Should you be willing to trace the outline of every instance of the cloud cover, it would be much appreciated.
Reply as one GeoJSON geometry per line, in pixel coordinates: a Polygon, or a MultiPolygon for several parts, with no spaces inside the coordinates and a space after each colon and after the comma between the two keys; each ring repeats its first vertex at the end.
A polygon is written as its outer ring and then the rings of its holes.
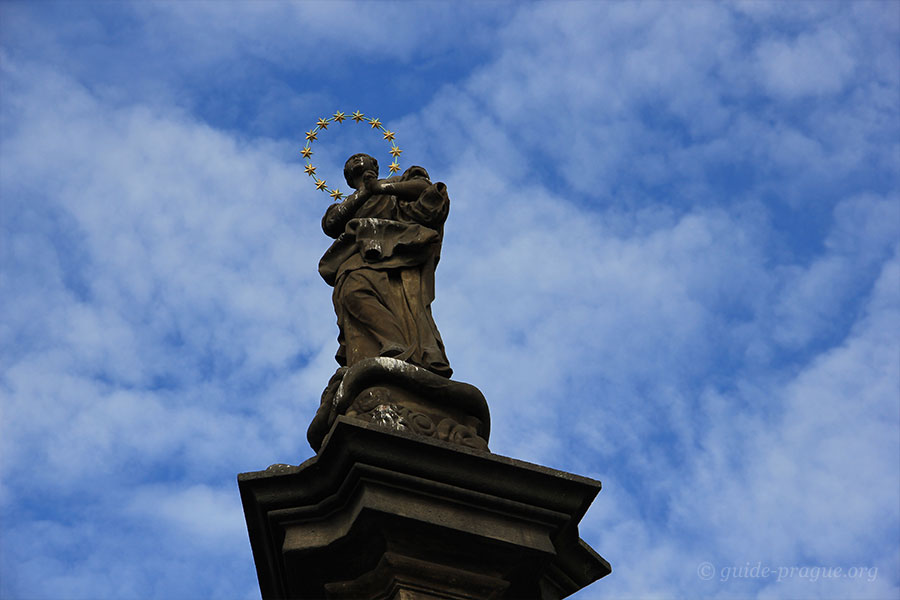
{"type": "MultiPolygon", "coordinates": [[[[8,2],[2,9],[0,125],[0,287],[0,466],[0,596],[40,598],[255,597],[259,594],[233,475],[279,462],[299,463],[311,454],[303,435],[333,366],[336,330],[327,287],[314,270],[327,241],[317,227],[326,202],[303,175],[297,153],[301,132],[323,114],[356,107],[391,124],[410,160],[447,183],[452,202],[433,310],[458,379],[478,385],[492,406],[492,451],[599,478],[605,486],[582,526],[582,536],[613,563],[614,573],[576,597],[759,597],[888,598],[900,592],[900,307],[900,245],[897,5],[889,4],[571,3],[469,6],[470,13],[431,3],[233,3],[52,4],[48,10],[8,2]],[[784,578],[740,576],[740,567],[808,567],[784,578]],[[842,568],[843,577],[812,576],[809,567],[842,568]]],[[[337,136],[334,149],[322,144],[322,169],[357,149],[337,136]]]]}

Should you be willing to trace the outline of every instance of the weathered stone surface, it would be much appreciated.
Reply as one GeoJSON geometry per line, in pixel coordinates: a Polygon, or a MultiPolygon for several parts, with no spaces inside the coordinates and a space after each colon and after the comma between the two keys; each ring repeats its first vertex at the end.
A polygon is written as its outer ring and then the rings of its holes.
{"type": "Polygon", "coordinates": [[[346,369],[342,369],[330,382],[322,396],[320,407],[307,432],[308,441],[317,452],[327,432],[338,416],[344,415],[392,429],[435,438],[482,450],[487,450],[490,428],[490,417],[487,404],[481,392],[473,386],[448,379],[423,368],[393,358],[377,357],[363,360],[346,369]]]}
{"type": "Polygon", "coordinates": [[[565,597],[610,572],[610,565],[578,537],[577,525],[600,488],[597,481],[343,416],[337,418],[317,456],[297,467],[278,465],[264,471],[240,474],[238,479],[263,598],[528,598],[553,599],[565,597]]]}

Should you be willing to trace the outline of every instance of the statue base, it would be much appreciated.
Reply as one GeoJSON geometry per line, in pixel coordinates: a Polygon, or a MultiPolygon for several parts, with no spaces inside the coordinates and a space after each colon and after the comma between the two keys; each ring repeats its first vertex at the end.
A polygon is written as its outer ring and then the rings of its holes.
{"type": "Polygon", "coordinates": [[[298,466],[274,465],[264,471],[239,474],[238,481],[263,599],[470,599],[509,598],[562,599],[611,572],[610,565],[579,538],[577,525],[601,487],[597,481],[372,423],[340,415],[336,419],[317,456],[298,466]]]}
{"type": "Polygon", "coordinates": [[[338,369],[323,393],[320,406],[306,434],[312,448],[318,451],[326,434],[339,416],[348,415],[365,422],[372,422],[400,431],[405,431],[481,450],[488,450],[490,419],[487,403],[480,390],[469,384],[448,379],[423,368],[390,357],[375,357],[362,360],[352,366],[338,369]]]}

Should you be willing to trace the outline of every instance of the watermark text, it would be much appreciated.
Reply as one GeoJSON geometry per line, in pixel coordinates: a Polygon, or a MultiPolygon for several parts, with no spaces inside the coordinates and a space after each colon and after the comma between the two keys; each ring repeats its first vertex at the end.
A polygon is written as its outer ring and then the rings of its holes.
{"type": "Polygon", "coordinates": [[[800,579],[812,582],[827,579],[853,579],[873,582],[877,579],[878,568],[865,566],[829,566],[807,565],[779,566],[763,564],[762,562],[753,563],[747,562],[742,565],[733,565],[718,567],[709,562],[703,562],[698,565],[697,572],[699,578],[706,581],[716,579],[723,582],[741,579],[773,579],[776,583],[793,579],[800,579]]]}

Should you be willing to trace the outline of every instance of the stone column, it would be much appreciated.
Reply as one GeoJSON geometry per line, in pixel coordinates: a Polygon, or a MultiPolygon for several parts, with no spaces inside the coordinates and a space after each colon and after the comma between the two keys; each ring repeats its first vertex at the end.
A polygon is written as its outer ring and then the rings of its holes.
{"type": "Polygon", "coordinates": [[[238,480],[263,599],[454,599],[529,598],[547,600],[563,598],[610,573],[610,564],[579,538],[577,525],[601,487],[597,481],[446,442],[339,416],[317,455],[299,466],[274,465],[263,471],[240,474],[238,480]]]}

